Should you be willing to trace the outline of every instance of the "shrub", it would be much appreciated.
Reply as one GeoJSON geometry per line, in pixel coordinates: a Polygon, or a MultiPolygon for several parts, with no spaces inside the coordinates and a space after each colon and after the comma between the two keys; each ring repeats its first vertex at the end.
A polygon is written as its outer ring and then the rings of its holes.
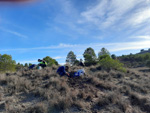
{"type": "Polygon", "coordinates": [[[146,63],[146,66],[150,67],[150,61],[149,59],[146,63]]]}
{"type": "Polygon", "coordinates": [[[48,66],[57,65],[58,65],[58,62],[54,59],[48,56],[47,56],[44,58],[42,59],[46,61],[48,66]]]}
{"type": "Polygon", "coordinates": [[[11,55],[3,54],[5,55],[0,55],[0,72],[14,71],[15,71],[16,66],[16,62],[13,60],[12,59],[11,55]]]}
{"type": "Polygon", "coordinates": [[[111,57],[107,54],[104,55],[100,56],[99,55],[99,60],[101,60],[108,57],[109,58],[111,57]]]}
{"type": "MultiPolygon", "coordinates": [[[[102,68],[108,70],[115,69],[119,71],[126,72],[126,69],[124,68],[122,63],[121,63],[117,60],[115,60],[109,57],[104,57],[106,58],[101,59],[99,62],[102,68]]],[[[102,57],[102,56],[101,55],[101,57],[102,57]]]]}
{"type": "Polygon", "coordinates": [[[28,113],[47,113],[48,106],[45,104],[41,102],[42,103],[39,103],[32,107],[28,110],[28,113]]]}

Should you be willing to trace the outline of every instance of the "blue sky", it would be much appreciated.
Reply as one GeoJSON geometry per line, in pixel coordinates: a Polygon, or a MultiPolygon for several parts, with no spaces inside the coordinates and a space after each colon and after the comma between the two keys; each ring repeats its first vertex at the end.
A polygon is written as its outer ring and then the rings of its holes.
{"type": "Polygon", "coordinates": [[[8,54],[12,55],[13,59],[18,62],[25,63],[37,63],[37,59],[42,58],[49,56],[56,59],[60,64],[64,64],[68,52],[72,50],[77,56],[77,58],[81,58],[86,48],[92,47],[97,55],[99,51],[103,47],[107,48],[110,52],[112,54],[120,55],[124,54],[137,53],[142,49],[146,49],[150,48],[150,0],[89,0],[53,0],[55,1],[47,0],[42,0],[37,2],[27,3],[10,3],[0,2],[0,54],[8,54]]]}

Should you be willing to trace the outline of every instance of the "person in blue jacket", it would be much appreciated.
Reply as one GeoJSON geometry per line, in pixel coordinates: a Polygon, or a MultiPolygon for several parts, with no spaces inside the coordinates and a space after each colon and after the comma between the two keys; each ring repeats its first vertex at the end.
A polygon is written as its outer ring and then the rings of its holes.
{"type": "Polygon", "coordinates": [[[61,66],[57,69],[57,73],[61,76],[65,76],[64,75],[70,76],[68,72],[69,68],[68,66],[61,66]]]}
{"type": "Polygon", "coordinates": [[[36,66],[36,64],[31,64],[33,65],[29,66],[29,69],[34,69],[36,66]]]}

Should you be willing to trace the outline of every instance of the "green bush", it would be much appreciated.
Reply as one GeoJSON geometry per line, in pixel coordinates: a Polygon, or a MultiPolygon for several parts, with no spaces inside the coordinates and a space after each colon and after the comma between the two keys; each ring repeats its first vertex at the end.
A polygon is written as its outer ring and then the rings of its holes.
{"type": "Polygon", "coordinates": [[[95,59],[93,59],[91,55],[87,54],[84,55],[85,59],[85,65],[87,66],[96,65],[97,63],[95,59]]]}
{"type": "Polygon", "coordinates": [[[115,60],[109,57],[104,57],[106,58],[101,59],[99,62],[102,68],[107,70],[114,69],[118,70],[119,71],[126,72],[126,70],[123,66],[125,65],[121,63],[117,60],[115,60]]]}
{"type": "Polygon", "coordinates": [[[16,62],[13,60],[12,59],[11,55],[3,54],[5,55],[0,55],[0,72],[14,71],[15,71],[16,67],[16,62]]]}
{"type": "Polygon", "coordinates": [[[57,65],[58,65],[58,62],[54,59],[48,56],[46,56],[46,57],[42,59],[45,61],[46,61],[48,66],[57,65]]]}
{"type": "Polygon", "coordinates": [[[146,66],[150,67],[150,61],[149,59],[146,63],[146,66]]]}
{"type": "Polygon", "coordinates": [[[100,56],[99,55],[99,60],[101,60],[108,57],[109,58],[111,57],[107,54],[104,55],[100,56]]]}

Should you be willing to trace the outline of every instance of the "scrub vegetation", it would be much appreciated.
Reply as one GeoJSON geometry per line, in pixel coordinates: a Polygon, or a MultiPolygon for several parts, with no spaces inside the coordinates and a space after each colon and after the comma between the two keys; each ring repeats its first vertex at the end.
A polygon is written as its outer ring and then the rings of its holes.
{"type": "MultiPolygon", "coordinates": [[[[150,71],[147,67],[137,68],[133,68],[127,69],[127,73],[121,72],[117,70],[112,69],[108,71],[104,69],[101,69],[98,65],[96,66],[85,67],[86,75],[74,78],[70,78],[66,76],[60,77],[57,73],[56,75],[57,66],[50,67],[40,70],[34,69],[36,70],[25,70],[12,73],[0,74],[0,112],[15,113],[23,113],[21,112],[30,113],[56,113],[62,112],[66,113],[77,112],[95,112],[125,113],[123,112],[130,113],[150,113],[150,71]]],[[[82,67],[76,66],[70,67],[70,72],[74,73],[76,71],[82,67]]]]}
{"type": "MultiPolygon", "coordinates": [[[[59,66],[57,62],[53,59],[49,57],[45,57],[49,65],[49,66],[43,69],[34,69],[30,70],[26,67],[29,65],[16,64],[11,58],[11,56],[7,56],[10,60],[5,61],[11,61],[13,65],[15,64],[16,71],[12,70],[11,72],[8,72],[9,69],[3,73],[0,74],[0,112],[5,113],[69,113],[76,112],[85,113],[83,112],[92,113],[105,113],[103,112],[112,113],[150,113],[150,82],[149,54],[130,55],[123,56],[117,57],[115,55],[111,55],[104,47],[99,53],[98,59],[92,48],[88,48],[83,55],[85,59],[85,64],[84,68],[86,72],[84,76],[74,77],[70,77],[64,76],[60,77],[56,72],[59,66]]],[[[67,58],[67,62],[71,61],[72,66],[70,66],[69,70],[71,76],[79,69],[83,69],[79,65],[79,61],[69,60],[69,58],[76,59],[75,54],[71,51],[67,58]]]]}

